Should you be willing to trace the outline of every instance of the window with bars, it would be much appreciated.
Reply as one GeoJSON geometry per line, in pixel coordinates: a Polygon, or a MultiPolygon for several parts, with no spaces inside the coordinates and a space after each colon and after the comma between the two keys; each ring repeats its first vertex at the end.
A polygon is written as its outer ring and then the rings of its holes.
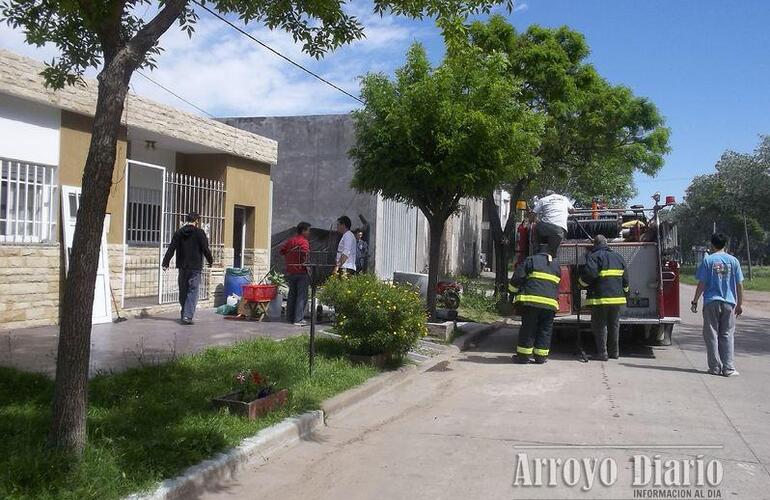
{"type": "Polygon", "coordinates": [[[0,173],[0,243],[42,243],[56,241],[56,230],[58,203],[58,185],[55,166],[36,164],[12,159],[0,158],[2,165],[0,173]]]}
{"type": "Polygon", "coordinates": [[[130,187],[127,205],[128,211],[127,215],[126,234],[127,243],[132,246],[156,246],[160,244],[161,206],[162,190],[134,187],[130,187]]]}

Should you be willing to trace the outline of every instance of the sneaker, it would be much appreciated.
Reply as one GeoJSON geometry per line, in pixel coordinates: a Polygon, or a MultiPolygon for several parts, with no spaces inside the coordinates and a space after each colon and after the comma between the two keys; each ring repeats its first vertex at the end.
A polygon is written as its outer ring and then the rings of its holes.
{"type": "Polygon", "coordinates": [[[304,320],[302,320],[300,321],[292,324],[295,326],[300,327],[305,327],[309,324],[304,320]]]}
{"type": "Polygon", "coordinates": [[[722,374],[725,377],[737,376],[741,374],[736,370],[724,370],[722,374]]]}
{"type": "Polygon", "coordinates": [[[182,319],[181,323],[184,325],[193,325],[194,323],[192,319],[190,318],[186,318],[186,317],[182,319]]]}
{"type": "Polygon", "coordinates": [[[712,370],[710,369],[706,372],[711,375],[716,375],[721,376],[722,374],[721,370],[712,370]]]}

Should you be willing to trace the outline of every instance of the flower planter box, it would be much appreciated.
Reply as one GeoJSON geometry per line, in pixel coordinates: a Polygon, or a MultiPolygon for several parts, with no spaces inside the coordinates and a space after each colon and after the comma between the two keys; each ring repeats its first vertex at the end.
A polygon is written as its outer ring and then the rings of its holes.
{"type": "Polygon", "coordinates": [[[395,357],[390,353],[382,353],[375,355],[364,355],[350,354],[349,357],[352,363],[357,364],[366,364],[381,369],[385,368],[395,357]]]}
{"type": "Polygon", "coordinates": [[[231,413],[247,417],[252,420],[274,409],[282,407],[287,403],[288,389],[283,389],[267,396],[251,401],[241,401],[243,391],[237,391],[212,399],[212,405],[216,408],[228,408],[231,413]]]}

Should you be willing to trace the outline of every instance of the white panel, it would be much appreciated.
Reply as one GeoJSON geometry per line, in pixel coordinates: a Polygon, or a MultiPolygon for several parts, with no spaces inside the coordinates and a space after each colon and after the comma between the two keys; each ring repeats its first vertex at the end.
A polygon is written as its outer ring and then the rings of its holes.
{"type": "Polygon", "coordinates": [[[393,279],[393,272],[416,272],[416,256],[417,222],[419,211],[402,203],[379,198],[377,204],[376,246],[375,261],[375,273],[382,279],[393,279]]]}
{"type": "Polygon", "coordinates": [[[58,165],[59,161],[60,129],[61,117],[59,109],[34,103],[6,95],[0,94],[0,157],[48,165],[58,165]]]}

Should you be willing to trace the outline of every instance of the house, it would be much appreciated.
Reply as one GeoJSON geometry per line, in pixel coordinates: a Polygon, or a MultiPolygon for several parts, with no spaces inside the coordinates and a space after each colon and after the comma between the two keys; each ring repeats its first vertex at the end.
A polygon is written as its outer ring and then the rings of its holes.
{"type": "MultiPolygon", "coordinates": [[[[269,139],[132,95],[126,100],[107,212],[93,314],[94,322],[109,321],[114,313],[113,299],[122,309],[171,308],[177,301],[176,271],[161,271],[160,258],[186,213],[193,210],[201,214],[203,229],[208,233],[215,259],[214,267],[204,273],[202,299],[210,303],[221,286],[225,267],[251,266],[257,274],[266,272],[270,264],[271,173],[277,159],[277,142],[269,139]]],[[[92,80],[57,91],[46,88],[40,74],[43,64],[0,49],[0,249],[0,330],[58,323],[59,307],[91,132],[98,85],[92,80]]]]}
{"type": "MultiPolygon", "coordinates": [[[[375,195],[360,193],[350,187],[355,168],[347,155],[355,140],[353,120],[350,114],[331,114],[306,116],[221,118],[226,124],[276,140],[281,144],[278,159],[279,168],[273,174],[273,196],[272,241],[274,250],[292,231],[298,222],[305,221],[320,229],[327,230],[334,229],[336,219],[341,215],[348,215],[353,221],[354,228],[369,225],[370,269],[383,279],[391,279],[394,272],[423,272],[428,262],[428,224],[419,209],[375,195]]],[[[443,240],[440,275],[476,274],[479,270],[479,258],[481,250],[481,226],[482,204],[479,200],[463,200],[462,212],[448,221],[443,240]]],[[[281,265],[281,259],[275,258],[276,267],[281,265]]]]}

